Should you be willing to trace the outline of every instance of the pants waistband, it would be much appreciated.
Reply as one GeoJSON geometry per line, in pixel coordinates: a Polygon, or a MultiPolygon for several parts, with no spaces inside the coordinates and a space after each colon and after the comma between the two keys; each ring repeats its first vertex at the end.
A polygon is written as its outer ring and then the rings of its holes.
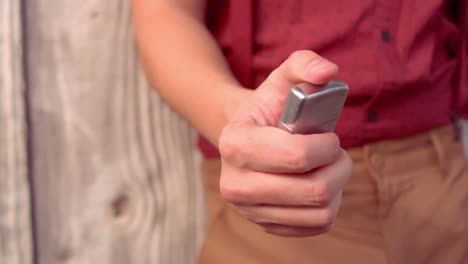
{"type": "Polygon", "coordinates": [[[387,140],[366,144],[364,146],[347,149],[348,153],[354,162],[365,162],[378,171],[394,172],[399,170],[403,171],[408,168],[407,166],[415,168],[425,166],[431,162],[437,162],[444,166],[445,162],[461,145],[457,137],[457,131],[455,125],[452,124],[433,129],[429,131],[408,137],[397,139],[387,140]]]}

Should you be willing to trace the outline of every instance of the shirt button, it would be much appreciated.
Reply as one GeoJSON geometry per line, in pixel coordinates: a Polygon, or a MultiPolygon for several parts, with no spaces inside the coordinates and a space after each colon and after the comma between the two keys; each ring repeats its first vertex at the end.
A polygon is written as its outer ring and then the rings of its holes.
{"type": "Polygon", "coordinates": [[[373,111],[369,111],[367,115],[367,118],[368,122],[374,122],[378,121],[378,116],[377,112],[373,111]]]}
{"type": "Polygon", "coordinates": [[[383,41],[387,43],[388,43],[392,41],[392,37],[390,32],[386,30],[385,30],[381,32],[381,36],[383,41]]]}
{"type": "Polygon", "coordinates": [[[456,48],[455,48],[451,45],[452,44],[447,42],[445,45],[446,50],[447,54],[450,58],[456,58],[457,56],[456,48]]]}

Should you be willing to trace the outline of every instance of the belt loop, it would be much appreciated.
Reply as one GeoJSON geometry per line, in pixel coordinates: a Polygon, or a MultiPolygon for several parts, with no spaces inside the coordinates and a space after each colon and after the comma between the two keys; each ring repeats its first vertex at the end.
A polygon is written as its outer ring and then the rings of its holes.
{"type": "Polygon", "coordinates": [[[363,159],[364,163],[367,169],[369,174],[374,180],[377,186],[380,193],[382,189],[382,182],[377,173],[371,161],[371,156],[376,154],[371,152],[375,152],[376,151],[371,151],[371,147],[370,144],[366,144],[362,146],[363,159]]]}
{"type": "Polygon", "coordinates": [[[460,142],[461,145],[462,143],[464,156],[465,161],[468,161],[468,120],[461,118],[458,115],[454,120],[453,125],[454,127],[456,140],[460,142]]]}
{"type": "Polygon", "coordinates": [[[451,118],[452,123],[454,130],[454,139],[457,141],[459,141],[461,137],[462,129],[461,124],[461,120],[460,116],[455,113],[452,113],[451,118]]]}
{"type": "Polygon", "coordinates": [[[370,153],[369,146],[368,144],[364,144],[362,147],[362,151],[364,164],[365,164],[368,169],[370,166],[370,157],[369,159],[370,153]]]}
{"type": "Polygon", "coordinates": [[[440,165],[441,170],[444,176],[448,175],[448,171],[446,159],[447,157],[447,153],[445,153],[445,150],[441,140],[441,136],[436,131],[432,130],[429,134],[431,142],[434,147],[435,152],[437,156],[438,161],[440,165]]]}

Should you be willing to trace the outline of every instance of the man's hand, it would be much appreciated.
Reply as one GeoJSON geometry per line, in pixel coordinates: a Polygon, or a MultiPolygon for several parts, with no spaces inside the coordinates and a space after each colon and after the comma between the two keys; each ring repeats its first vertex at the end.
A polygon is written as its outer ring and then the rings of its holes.
{"type": "Polygon", "coordinates": [[[291,55],[280,67],[276,69],[260,87],[247,98],[221,133],[219,140],[219,147],[222,158],[222,170],[220,184],[220,190],[223,197],[237,208],[240,214],[263,227],[266,232],[283,236],[311,236],[320,234],[329,230],[334,222],[341,203],[341,191],[351,174],[352,162],[345,151],[341,149],[338,137],[333,133],[305,135],[290,134],[276,127],[289,89],[297,83],[306,82],[318,85],[328,82],[337,75],[338,69],[336,65],[310,51],[298,51],[291,55]]]}

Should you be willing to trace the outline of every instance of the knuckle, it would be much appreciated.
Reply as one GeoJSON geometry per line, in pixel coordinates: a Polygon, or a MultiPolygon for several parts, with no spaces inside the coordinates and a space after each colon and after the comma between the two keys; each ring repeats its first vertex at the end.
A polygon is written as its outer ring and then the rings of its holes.
{"type": "Polygon", "coordinates": [[[218,144],[220,153],[223,157],[224,158],[228,159],[232,157],[236,152],[236,145],[233,141],[229,134],[229,129],[230,128],[226,127],[222,130],[220,137],[219,138],[218,144]]]}
{"type": "Polygon", "coordinates": [[[343,177],[349,178],[350,176],[351,178],[353,167],[353,162],[350,156],[343,150],[341,150],[341,154],[342,153],[340,158],[342,163],[343,173],[343,177]]]}
{"type": "Polygon", "coordinates": [[[324,226],[321,228],[319,234],[323,234],[327,233],[333,228],[335,224],[333,222],[332,224],[324,226]]]}
{"type": "Polygon", "coordinates": [[[339,155],[338,154],[340,150],[340,140],[337,134],[335,133],[329,133],[330,141],[330,147],[335,150],[337,155],[339,155]]]}
{"type": "Polygon", "coordinates": [[[305,200],[306,205],[315,206],[324,206],[330,204],[332,200],[332,192],[331,188],[328,183],[323,183],[311,182],[307,188],[305,190],[306,193],[304,194],[305,200]]]}
{"type": "Polygon", "coordinates": [[[232,181],[226,180],[224,175],[222,175],[221,178],[219,186],[221,197],[227,201],[233,204],[241,203],[246,200],[246,198],[248,195],[246,190],[242,188],[237,184],[232,183],[232,181]]]}
{"type": "Polygon", "coordinates": [[[218,145],[219,151],[222,158],[227,161],[231,163],[235,163],[238,164],[242,163],[242,158],[240,146],[239,142],[235,139],[237,138],[233,136],[229,127],[225,127],[227,128],[224,128],[219,138],[218,145]]]}
{"type": "Polygon", "coordinates": [[[241,208],[243,207],[239,207],[238,209],[237,207],[237,212],[243,217],[251,221],[252,222],[256,223],[256,219],[255,215],[250,211],[252,210],[248,210],[241,208]]]}
{"type": "Polygon", "coordinates": [[[321,226],[324,227],[330,227],[334,225],[336,217],[336,215],[333,209],[328,207],[325,210],[324,208],[322,212],[321,210],[321,226]]]}
{"type": "Polygon", "coordinates": [[[310,171],[312,168],[307,149],[303,148],[294,148],[294,147],[287,150],[285,155],[290,158],[288,162],[291,168],[294,172],[303,173],[310,171]]]}
{"type": "Polygon", "coordinates": [[[343,150],[343,157],[345,165],[348,169],[348,170],[352,170],[353,164],[353,162],[350,156],[343,150]]]}
{"type": "Polygon", "coordinates": [[[341,150],[340,145],[340,140],[336,133],[329,133],[328,134],[324,134],[326,135],[326,139],[327,149],[329,149],[330,153],[330,158],[335,160],[339,157],[341,150]]]}
{"type": "Polygon", "coordinates": [[[224,175],[221,172],[221,178],[219,182],[219,190],[222,198],[228,202],[235,205],[239,205],[247,203],[251,203],[257,189],[255,185],[247,184],[243,181],[239,179],[238,174],[232,175],[224,175]]]}
{"type": "Polygon", "coordinates": [[[276,68],[273,70],[271,72],[269,76],[270,77],[266,79],[266,81],[272,84],[275,84],[276,79],[280,76],[281,76],[282,72],[281,66],[277,68],[276,68]]]}

